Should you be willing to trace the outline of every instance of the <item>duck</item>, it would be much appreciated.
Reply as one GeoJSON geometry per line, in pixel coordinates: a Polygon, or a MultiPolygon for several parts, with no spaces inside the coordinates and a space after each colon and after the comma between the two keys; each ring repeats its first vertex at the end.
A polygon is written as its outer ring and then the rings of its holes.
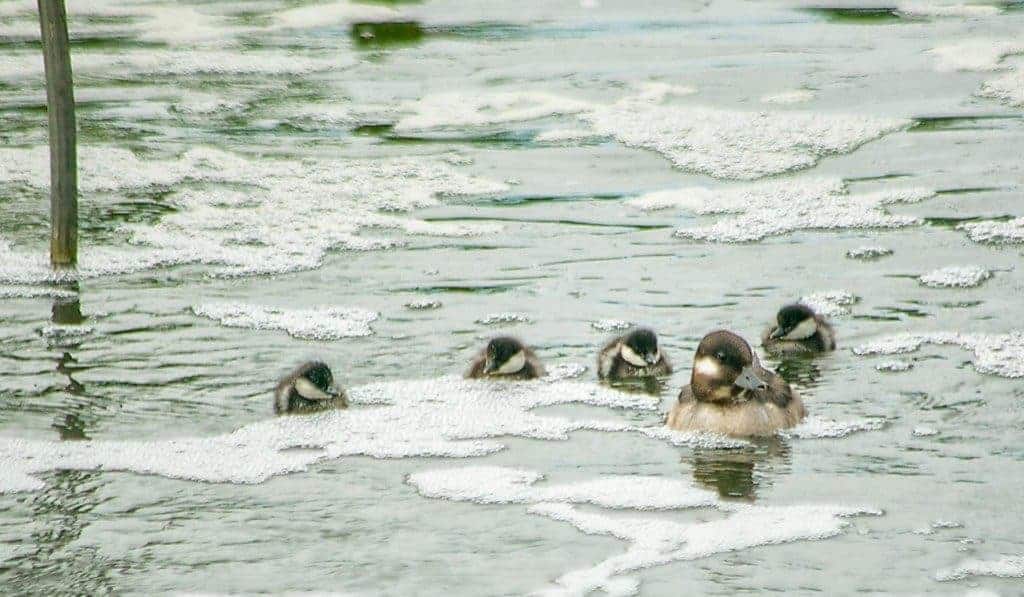
{"type": "Polygon", "coordinates": [[[298,366],[278,383],[274,395],[274,410],[276,414],[302,413],[349,407],[346,393],[335,385],[333,375],[330,369],[325,363],[318,361],[308,361],[298,366]]]}
{"type": "Polygon", "coordinates": [[[795,303],[781,307],[776,316],[776,322],[762,333],[762,346],[767,350],[778,353],[820,353],[832,351],[836,348],[835,332],[831,324],[807,305],[795,303]]]}
{"type": "Polygon", "coordinates": [[[534,379],[544,376],[546,372],[542,364],[533,351],[526,346],[521,340],[508,336],[501,336],[490,339],[488,343],[471,361],[465,377],[471,379],[491,378],[496,379],[525,380],[534,379]]]}
{"type": "Polygon", "coordinates": [[[668,375],[672,373],[672,367],[667,357],[660,349],[656,333],[649,328],[637,327],[608,342],[599,352],[597,360],[597,372],[600,379],[614,380],[668,375]]]}
{"type": "Polygon", "coordinates": [[[735,437],[773,436],[781,429],[793,427],[806,417],[806,409],[800,397],[781,376],[762,367],[756,354],[746,340],[731,331],[717,330],[705,335],[699,344],[694,359],[690,384],[681,389],[677,402],[667,416],[666,425],[673,430],[713,432],[735,437]]]}

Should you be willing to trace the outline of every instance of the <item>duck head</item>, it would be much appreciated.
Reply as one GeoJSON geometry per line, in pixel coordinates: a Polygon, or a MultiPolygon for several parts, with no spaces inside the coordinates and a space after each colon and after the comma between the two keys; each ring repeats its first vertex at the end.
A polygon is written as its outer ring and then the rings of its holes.
{"type": "Polygon", "coordinates": [[[695,355],[691,378],[691,388],[696,399],[707,402],[726,402],[736,399],[745,391],[754,391],[767,389],[768,385],[757,363],[757,358],[749,344],[741,337],[729,331],[722,330],[708,333],[700,343],[695,355]]]}

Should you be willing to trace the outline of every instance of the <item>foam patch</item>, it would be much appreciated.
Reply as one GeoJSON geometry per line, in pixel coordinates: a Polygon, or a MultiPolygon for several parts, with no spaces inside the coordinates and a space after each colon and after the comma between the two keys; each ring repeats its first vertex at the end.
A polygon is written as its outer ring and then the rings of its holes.
{"type": "Polygon", "coordinates": [[[452,469],[430,470],[410,475],[407,480],[422,496],[486,504],[532,503],[546,502],[585,503],[607,508],[646,510],[659,510],[714,506],[717,500],[716,495],[711,492],[693,487],[689,481],[659,477],[624,475],[606,475],[590,481],[551,485],[537,484],[544,476],[532,471],[492,466],[477,466],[452,469]]]}
{"type": "Polygon", "coordinates": [[[692,524],[684,524],[663,518],[610,516],[602,512],[583,511],[569,504],[544,502],[528,507],[530,513],[569,523],[586,534],[611,536],[629,542],[626,552],[611,557],[593,566],[568,572],[536,594],[550,596],[582,596],[598,590],[614,595],[631,595],[639,592],[639,580],[624,575],[643,569],[676,561],[694,560],[718,554],[803,540],[820,540],[839,535],[848,524],[847,517],[865,514],[880,515],[879,511],[870,508],[822,505],[768,507],[764,506],[732,506],[727,518],[692,524]]]}
{"type": "Polygon", "coordinates": [[[927,2],[903,2],[896,5],[896,13],[905,18],[928,18],[932,17],[963,18],[980,18],[994,16],[1000,14],[1001,8],[996,6],[981,4],[943,4],[927,2]]]}
{"type": "Polygon", "coordinates": [[[992,576],[1002,578],[1024,578],[1024,557],[1007,555],[995,560],[981,560],[973,559],[964,561],[958,567],[939,570],[934,577],[941,582],[960,580],[974,576],[992,576]]]}
{"type": "Polygon", "coordinates": [[[624,145],[656,151],[679,168],[719,178],[748,180],[811,167],[824,156],[850,152],[867,142],[908,127],[912,121],[863,116],[796,111],[748,112],[689,105],[663,105],[643,94],[626,98],[608,106],[599,106],[581,116],[599,133],[613,136],[624,145]]]}
{"type": "Polygon", "coordinates": [[[529,316],[523,313],[516,313],[509,312],[503,313],[490,314],[476,320],[476,323],[483,325],[499,325],[517,323],[526,323],[530,322],[529,316]]]}
{"type": "Polygon", "coordinates": [[[439,300],[425,299],[405,303],[405,307],[412,310],[432,310],[442,308],[442,304],[439,300]]]}
{"type": "Polygon", "coordinates": [[[951,266],[938,269],[918,277],[919,282],[926,286],[934,288],[971,288],[979,286],[985,281],[992,277],[992,272],[979,266],[951,266]]]}
{"type": "Polygon", "coordinates": [[[1007,244],[1024,243],[1024,217],[1005,221],[989,221],[971,222],[958,225],[958,230],[964,230],[972,241],[988,244],[1007,244]]]}
{"type": "Polygon", "coordinates": [[[802,297],[799,302],[809,307],[817,313],[826,317],[839,317],[847,315],[851,312],[850,307],[858,302],[859,298],[855,295],[845,290],[831,290],[814,293],[810,295],[802,297]]]}
{"type": "Polygon", "coordinates": [[[875,370],[886,372],[903,372],[911,370],[913,366],[912,362],[897,360],[891,360],[880,363],[875,366],[875,370]]]}
{"type": "Polygon", "coordinates": [[[938,435],[939,431],[931,427],[925,426],[915,426],[912,431],[912,435],[915,437],[929,437],[933,436],[938,435]]]}
{"type": "Polygon", "coordinates": [[[894,250],[885,247],[875,246],[863,246],[847,251],[846,256],[848,258],[858,260],[873,260],[892,255],[894,250]]]}
{"type": "Polygon", "coordinates": [[[697,187],[651,193],[629,200],[628,204],[644,210],[678,208],[699,215],[726,215],[712,224],[676,230],[676,236],[697,240],[732,243],[757,241],[769,236],[785,234],[800,230],[850,229],[857,228],[897,228],[921,224],[921,220],[913,216],[891,214],[885,210],[888,205],[919,202],[934,196],[934,191],[920,188],[897,189],[857,194],[849,193],[841,179],[812,178],[801,180],[773,181],[715,189],[697,187]]]}
{"type": "Polygon", "coordinates": [[[363,309],[353,308],[319,307],[308,309],[282,309],[243,303],[212,303],[192,307],[192,311],[199,316],[217,320],[223,326],[263,330],[283,330],[293,337],[316,340],[334,340],[342,338],[368,336],[374,333],[369,325],[379,317],[377,313],[363,309]]]}
{"type": "Polygon", "coordinates": [[[487,94],[477,94],[454,92],[434,94],[406,104],[403,111],[408,113],[396,123],[394,130],[401,132],[410,132],[444,128],[464,128],[533,120],[559,114],[576,114],[589,108],[588,103],[544,92],[525,92],[499,92],[487,94]]]}
{"type": "Polygon", "coordinates": [[[868,431],[877,431],[884,427],[885,419],[861,419],[842,422],[823,419],[813,416],[808,416],[805,420],[792,429],[779,431],[780,436],[807,439],[825,439],[842,438],[854,433],[868,431]]]}
{"type": "Polygon", "coordinates": [[[50,287],[26,286],[0,286],[0,298],[39,298],[43,297],[54,298],[74,298],[79,295],[73,291],[50,287]]]}
{"type": "Polygon", "coordinates": [[[976,95],[983,97],[993,98],[1015,107],[1020,107],[1024,106],[1024,71],[1020,70],[1015,70],[995,79],[983,82],[976,95]]]}
{"type": "MultiPolygon", "coordinates": [[[[99,441],[65,442],[0,438],[0,493],[37,490],[44,485],[33,475],[57,469],[121,471],[216,483],[260,483],[276,475],[300,471],[321,460],[360,455],[378,458],[433,457],[463,458],[486,455],[505,448],[495,437],[512,436],[542,440],[565,440],[571,432],[584,429],[622,432],[636,429],[618,419],[588,420],[533,414],[530,410],[542,406],[576,403],[648,412],[657,408],[648,397],[618,392],[598,385],[568,381],[502,382],[467,380],[447,376],[439,379],[380,383],[349,389],[353,408],[304,416],[284,416],[248,425],[232,433],[206,438],[186,438],[162,441],[99,441]]],[[[271,398],[268,385],[267,408],[269,413],[271,398]]]]}
{"type": "Polygon", "coordinates": [[[613,595],[637,593],[639,588],[638,580],[623,575],[642,569],[675,561],[699,559],[720,553],[794,541],[823,539],[839,534],[846,525],[844,518],[861,514],[881,515],[877,510],[859,507],[810,505],[774,507],[740,505],[718,501],[713,493],[693,487],[688,481],[658,477],[605,475],[592,480],[548,485],[541,482],[543,476],[533,471],[500,467],[467,467],[456,469],[433,470],[410,475],[407,481],[426,497],[484,504],[532,504],[527,512],[571,524],[586,534],[609,535],[630,542],[627,552],[612,557],[592,567],[569,572],[537,593],[544,595],[586,595],[599,589],[613,595]],[[728,514],[727,518],[691,524],[680,523],[664,518],[610,516],[602,512],[577,510],[572,504],[588,504],[611,509],[658,510],[715,507],[728,514]]]}
{"type": "Polygon", "coordinates": [[[579,143],[590,142],[602,139],[604,136],[598,134],[593,130],[581,128],[565,128],[563,129],[554,129],[541,132],[534,137],[534,141],[540,143],[560,144],[563,143],[579,143]]]}
{"type": "Polygon", "coordinates": [[[628,329],[633,326],[630,322],[612,319],[603,319],[589,323],[591,327],[597,330],[606,332],[619,331],[628,329]]]}
{"type": "Polygon", "coordinates": [[[776,104],[792,104],[809,102],[815,98],[814,92],[806,89],[796,89],[773,94],[765,95],[760,98],[761,103],[776,104]]]}
{"type": "Polygon", "coordinates": [[[935,69],[940,72],[957,71],[993,71],[1000,69],[1002,60],[1007,56],[1019,53],[1024,53],[1024,43],[1014,40],[973,39],[935,48],[927,52],[936,58],[935,69]]]}
{"type": "MultiPolygon", "coordinates": [[[[77,273],[54,273],[40,251],[20,251],[0,241],[0,281],[18,284],[129,273],[173,265],[198,264],[217,266],[212,275],[233,276],[283,273],[318,268],[329,250],[378,250],[402,243],[401,239],[382,239],[363,235],[375,229],[388,229],[411,235],[459,237],[496,233],[501,226],[422,221],[400,215],[405,211],[439,204],[438,196],[488,194],[506,190],[504,185],[463,175],[445,163],[413,158],[369,160],[288,160],[265,157],[257,160],[200,146],[178,155],[161,159],[142,159],[128,151],[111,147],[81,146],[79,163],[83,192],[171,191],[162,201],[176,209],[153,224],[123,224],[119,231],[133,247],[93,246],[82,253],[77,273]]],[[[41,190],[48,188],[48,150],[44,146],[28,149],[0,148],[0,184],[25,184],[41,190]]]]}
{"type": "Polygon", "coordinates": [[[948,345],[958,346],[974,353],[973,367],[980,373],[1010,378],[1024,377],[1024,332],[1012,331],[1005,334],[964,334],[952,332],[912,333],[897,335],[857,346],[852,351],[858,355],[890,355],[916,352],[925,344],[948,345]]]}

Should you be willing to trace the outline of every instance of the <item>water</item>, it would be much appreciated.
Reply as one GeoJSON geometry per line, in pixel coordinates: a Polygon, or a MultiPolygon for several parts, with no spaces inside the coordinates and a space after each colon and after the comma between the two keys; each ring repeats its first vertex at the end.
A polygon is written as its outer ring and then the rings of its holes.
{"type": "Polygon", "coordinates": [[[1018,5],[706,3],[334,3],[314,8],[282,2],[165,4],[73,2],[71,24],[81,134],[81,280],[54,280],[46,266],[46,131],[34,3],[0,0],[0,489],[0,582],[6,594],[213,592],[498,595],[552,593],[733,594],[740,591],[1021,594],[1022,354],[1019,318],[1022,169],[1022,12],[1018,5]],[[693,350],[703,333],[724,325],[754,340],[780,304],[802,297],[831,314],[841,350],[817,359],[765,359],[801,391],[812,415],[808,423],[771,441],[733,443],[661,432],[659,420],[687,378],[693,350]],[[625,322],[654,325],[678,371],[663,384],[610,390],[593,381],[596,347],[625,322]],[[270,390],[280,375],[310,356],[326,360],[354,397],[352,410],[320,416],[273,419],[270,390]],[[507,389],[454,379],[488,335],[521,334],[560,379],[507,389]]]}

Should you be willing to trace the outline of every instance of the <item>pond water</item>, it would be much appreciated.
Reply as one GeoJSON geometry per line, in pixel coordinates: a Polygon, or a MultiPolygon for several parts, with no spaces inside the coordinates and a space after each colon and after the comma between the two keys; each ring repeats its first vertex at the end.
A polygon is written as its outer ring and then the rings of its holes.
{"type": "Polygon", "coordinates": [[[1024,335],[1021,317],[1024,167],[1024,11],[1019,3],[997,4],[581,1],[577,2],[132,2],[88,0],[69,2],[80,132],[81,262],[76,278],[49,272],[45,99],[34,1],[0,0],[0,586],[5,594],[316,592],[354,595],[733,594],[740,592],[1016,595],[1024,592],[1024,442],[1024,335]],[[823,357],[764,360],[800,390],[812,415],[805,424],[770,441],[743,442],[665,432],[661,427],[703,333],[724,326],[755,340],[780,305],[801,298],[829,314],[838,331],[839,350],[823,357]],[[596,383],[595,350],[617,329],[636,322],[656,328],[677,372],[658,386],[611,388],[596,383]],[[274,418],[271,389],[294,364],[313,356],[328,362],[353,399],[352,409],[314,416],[274,418]],[[499,332],[524,337],[554,373],[546,380],[518,385],[470,383],[457,378],[474,351],[499,332]]]}

